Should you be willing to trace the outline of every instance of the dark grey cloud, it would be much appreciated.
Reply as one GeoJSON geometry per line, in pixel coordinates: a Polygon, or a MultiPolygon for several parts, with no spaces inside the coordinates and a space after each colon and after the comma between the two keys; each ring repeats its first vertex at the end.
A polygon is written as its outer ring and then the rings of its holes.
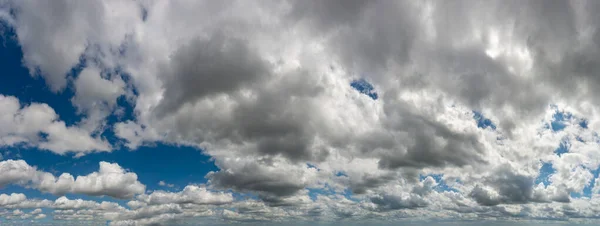
{"type": "Polygon", "coordinates": [[[305,182],[299,177],[298,172],[290,171],[283,169],[277,169],[268,163],[258,161],[254,162],[232,162],[216,163],[222,170],[209,173],[206,177],[215,188],[232,189],[239,192],[248,192],[256,194],[267,202],[276,203],[281,202],[280,197],[290,196],[295,194],[306,186],[305,182]]]}
{"type": "Polygon", "coordinates": [[[265,90],[258,92],[255,100],[241,101],[239,106],[234,113],[234,123],[230,137],[238,142],[249,140],[257,142],[256,150],[261,154],[274,156],[281,155],[293,161],[306,160],[323,161],[329,153],[325,150],[310,150],[316,132],[309,123],[311,122],[310,114],[316,103],[312,102],[311,98],[315,97],[323,90],[323,86],[312,84],[312,80],[305,80],[301,77],[308,76],[302,70],[293,76],[288,77],[282,81],[275,90],[265,90]]]}
{"type": "Polygon", "coordinates": [[[421,168],[430,166],[437,167],[443,167],[451,165],[458,166],[481,164],[485,163],[481,156],[485,153],[481,143],[475,135],[456,132],[451,130],[447,126],[418,115],[416,115],[393,106],[386,106],[388,120],[385,126],[392,131],[400,131],[409,134],[404,143],[380,154],[379,168],[393,169],[403,167],[421,168]],[[438,143],[433,138],[441,138],[445,140],[445,143],[438,143]],[[404,149],[398,148],[403,146],[407,148],[404,149]]]}
{"type": "Polygon", "coordinates": [[[514,171],[516,170],[507,165],[503,165],[495,170],[493,174],[488,178],[484,180],[486,185],[491,186],[497,195],[493,194],[490,190],[487,190],[478,185],[471,191],[470,195],[478,204],[486,206],[494,206],[500,204],[523,204],[533,202],[549,202],[553,201],[560,202],[570,202],[570,198],[562,196],[550,194],[550,196],[543,191],[535,191],[535,177],[520,174],[514,171]]]}
{"type": "Polygon", "coordinates": [[[424,207],[428,206],[428,202],[424,200],[421,196],[414,194],[410,194],[406,197],[394,195],[384,194],[386,195],[381,195],[373,197],[369,200],[378,206],[378,210],[383,211],[395,210],[402,209],[412,209],[424,207]]]}
{"type": "Polygon", "coordinates": [[[368,173],[365,173],[359,177],[351,178],[349,185],[353,193],[358,194],[365,194],[370,189],[378,187],[392,180],[398,176],[393,174],[380,175],[382,176],[376,175],[372,175],[368,173]]]}
{"type": "Polygon", "coordinates": [[[262,77],[266,76],[269,72],[267,63],[262,60],[260,56],[252,50],[244,40],[221,33],[217,33],[206,39],[198,38],[183,46],[172,56],[170,67],[165,73],[165,88],[164,98],[158,108],[160,112],[169,112],[176,111],[183,105],[211,95],[230,93],[246,86],[262,77]]]}

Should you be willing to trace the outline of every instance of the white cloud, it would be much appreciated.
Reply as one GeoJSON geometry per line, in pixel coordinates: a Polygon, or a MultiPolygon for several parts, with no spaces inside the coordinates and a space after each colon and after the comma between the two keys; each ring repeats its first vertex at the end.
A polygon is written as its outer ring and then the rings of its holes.
{"type": "Polygon", "coordinates": [[[58,154],[63,154],[71,152],[81,155],[94,151],[111,151],[111,146],[107,141],[97,138],[91,136],[89,132],[74,126],[66,126],[65,122],[59,120],[59,116],[54,111],[51,107],[45,104],[34,103],[22,107],[17,98],[9,96],[0,95],[0,104],[2,110],[0,110],[0,146],[12,146],[20,144],[28,145],[52,151],[58,154]]]}
{"type": "Polygon", "coordinates": [[[177,204],[184,204],[188,203],[199,204],[222,204],[229,203],[233,201],[233,197],[230,193],[226,193],[220,192],[218,193],[209,191],[204,187],[200,187],[192,185],[188,185],[180,192],[175,193],[162,191],[155,191],[148,195],[143,194],[138,196],[137,195],[137,199],[151,205],[172,203],[177,204]]]}
{"type": "Polygon", "coordinates": [[[13,193],[9,195],[4,194],[0,194],[0,206],[12,205],[15,204],[20,203],[23,201],[25,201],[26,197],[25,195],[18,193],[13,193]]]}
{"type": "Polygon", "coordinates": [[[172,188],[176,185],[172,184],[169,184],[163,181],[159,181],[158,185],[161,186],[165,186],[171,188],[172,188]]]}
{"type": "Polygon", "coordinates": [[[138,181],[136,173],[127,172],[116,163],[100,162],[100,170],[84,176],[79,176],[75,177],[68,173],[63,173],[57,178],[51,173],[40,171],[29,165],[24,160],[7,160],[0,162],[0,186],[12,184],[35,188],[41,191],[59,195],[70,193],[91,195],[94,196],[109,196],[122,199],[126,198],[130,198],[137,194],[143,194],[145,190],[145,186],[138,181]]]}
{"type": "Polygon", "coordinates": [[[116,106],[117,98],[125,94],[125,83],[120,77],[120,75],[113,75],[112,78],[104,78],[102,74],[98,68],[89,65],[80,72],[74,83],[75,91],[75,95],[71,100],[74,106],[76,106],[80,113],[84,113],[87,117],[83,123],[82,127],[92,131],[104,128],[99,128],[102,124],[105,118],[112,113],[116,106]]]}

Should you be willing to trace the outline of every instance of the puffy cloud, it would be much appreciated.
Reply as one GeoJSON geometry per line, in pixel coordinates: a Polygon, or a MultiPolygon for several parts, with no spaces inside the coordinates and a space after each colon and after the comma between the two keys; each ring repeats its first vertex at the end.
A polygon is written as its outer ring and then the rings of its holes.
{"type": "Polygon", "coordinates": [[[66,126],[65,122],[59,120],[59,117],[51,107],[45,104],[34,103],[26,106],[21,106],[18,99],[14,97],[0,95],[0,106],[2,106],[0,122],[0,145],[5,146],[12,146],[20,144],[30,145],[42,149],[49,150],[58,154],[64,154],[68,152],[73,152],[78,155],[82,155],[94,151],[111,151],[111,146],[107,141],[98,138],[92,137],[90,133],[78,127],[72,126],[66,126]]]}
{"type": "MultiPolygon", "coordinates": [[[[136,21],[141,21],[141,14],[140,5],[134,2],[104,1],[90,4],[66,0],[51,4],[32,1],[9,1],[8,6],[15,11],[10,21],[15,29],[23,50],[23,60],[33,77],[41,75],[52,90],[58,92],[65,88],[68,84],[67,75],[71,68],[78,64],[82,55],[90,54],[92,57],[102,53],[109,54],[116,51],[127,34],[131,32],[136,21]],[[43,14],[38,13],[41,8],[49,11],[43,14]],[[54,21],[64,21],[64,23],[58,23],[54,21]]],[[[113,64],[115,62],[103,61],[103,63],[113,64]]]]}
{"type": "Polygon", "coordinates": [[[112,78],[106,78],[106,74],[101,73],[98,68],[92,66],[88,66],[81,71],[74,82],[75,94],[71,101],[77,108],[80,113],[85,113],[87,117],[82,126],[82,127],[92,131],[96,130],[103,122],[104,118],[111,114],[116,106],[117,98],[125,94],[125,83],[120,77],[120,75],[113,75],[112,78]]]}
{"type": "Polygon", "coordinates": [[[215,205],[229,203],[233,201],[233,198],[231,194],[222,192],[216,193],[210,191],[205,188],[207,187],[200,187],[192,185],[188,185],[180,192],[175,193],[162,191],[155,191],[148,195],[143,194],[136,197],[141,201],[150,205],[163,204],[173,203],[174,204],[184,204],[188,203],[197,204],[211,204],[215,205]]]}
{"type": "Polygon", "coordinates": [[[18,193],[13,193],[9,195],[4,194],[0,194],[0,206],[4,206],[9,205],[20,203],[26,200],[26,196],[22,194],[18,193]]]}
{"type": "Polygon", "coordinates": [[[131,209],[124,208],[117,203],[104,201],[100,202],[81,199],[70,199],[64,196],[58,198],[54,201],[29,199],[23,194],[15,193],[10,195],[0,194],[0,208],[12,209],[12,212],[5,216],[0,213],[0,217],[13,219],[17,217],[21,219],[29,218],[40,219],[47,217],[40,208],[44,208],[52,210],[53,219],[58,220],[92,222],[99,222],[108,220],[112,221],[111,225],[169,225],[170,223],[202,217],[208,217],[215,216],[218,209],[212,207],[233,203],[233,198],[231,193],[209,191],[203,186],[188,185],[180,192],[155,191],[147,195],[142,194],[136,197],[136,201],[132,201],[128,203],[131,209]],[[27,214],[20,210],[25,208],[37,208],[27,214]],[[31,203],[39,204],[33,207],[31,203]]]}
{"type": "MultiPolygon", "coordinates": [[[[258,194],[261,198],[275,202],[279,201],[278,197],[294,195],[308,185],[308,184],[315,176],[315,169],[306,166],[302,167],[296,167],[286,164],[286,162],[271,162],[267,164],[245,159],[227,159],[216,164],[224,170],[209,173],[207,177],[212,185],[218,188],[232,188],[240,192],[252,192],[258,194]]],[[[268,158],[262,161],[270,161],[268,158]]]]}
{"type": "Polygon", "coordinates": [[[392,195],[384,195],[372,197],[371,201],[378,206],[379,209],[384,210],[393,210],[409,208],[415,208],[424,207],[429,204],[417,195],[409,194],[405,197],[392,195]]]}
{"type": "Polygon", "coordinates": [[[95,196],[109,196],[122,199],[132,197],[136,194],[143,194],[145,190],[145,186],[138,181],[136,173],[127,172],[116,163],[100,162],[100,170],[84,176],[73,177],[70,173],[62,173],[58,178],[50,173],[37,170],[35,167],[28,165],[24,160],[7,160],[0,162],[0,172],[2,172],[2,176],[0,176],[0,186],[4,186],[10,184],[15,184],[23,186],[35,188],[41,191],[59,195],[70,193],[83,194],[95,196]]]}

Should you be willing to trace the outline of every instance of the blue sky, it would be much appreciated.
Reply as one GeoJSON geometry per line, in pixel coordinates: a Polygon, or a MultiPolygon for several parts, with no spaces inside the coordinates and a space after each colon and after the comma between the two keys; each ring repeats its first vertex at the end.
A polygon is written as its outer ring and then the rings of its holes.
{"type": "Polygon", "coordinates": [[[264,225],[496,225],[595,225],[600,217],[600,117],[597,98],[598,40],[600,25],[595,17],[600,9],[593,1],[565,2],[449,2],[372,1],[364,2],[310,1],[256,2],[234,1],[79,1],[63,0],[52,2],[8,0],[0,3],[0,225],[229,225],[233,224],[264,225]]]}

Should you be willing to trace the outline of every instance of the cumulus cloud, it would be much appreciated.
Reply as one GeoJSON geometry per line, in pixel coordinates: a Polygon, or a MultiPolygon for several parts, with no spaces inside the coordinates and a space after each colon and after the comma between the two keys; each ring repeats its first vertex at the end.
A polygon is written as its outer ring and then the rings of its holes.
{"type": "Polygon", "coordinates": [[[98,138],[92,137],[90,133],[75,126],[66,126],[64,121],[59,120],[59,117],[51,107],[45,104],[35,103],[23,106],[16,97],[0,95],[0,106],[2,106],[0,123],[2,128],[0,131],[0,145],[5,146],[12,146],[22,144],[29,145],[43,149],[49,150],[58,154],[64,154],[68,152],[73,152],[82,155],[94,151],[111,151],[111,146],[107,141],[98,138]]]}
{"type": "Polygon", "coordinates": [[[217,163],[221,168],[228,169],[209,173],[207,177],[213,186],[224,189],[231,188],[241,192],[252,192],[257,194],[265,200],[271,202],[276,202],[281,201],[277,198],[294,195],[308,185],[310,181],[315,176],[316,170],[307,166],[301,167],[296,167],[288,165],[284,162],[272,162],[267,166],[263,163],[253,161],[245,159],[227,159],[222,162],[217,163]]]}
{"type": "Polygon", "coordinates": [[[233,201],[233,198],[231,194],[221,192],[217,193],[209,191],[204,187],[200,187],[192,185],[188,185],[180,192],[175,193],[162,191],[155,191],[148,195],[144,194],[137,196],[137,200],[139,200],[150,205],[174,203],[175,204],[184,204],[188,203],[197,204],[213,204],[215,205],[229,203],[233,201]]]}
{"type": "Polygon", "coordinates": [[[136,173],[127,172],[116,163],[100,162],[100,166],[99,171],[83,176],[79,176],[75,177],[68,173],[62,173],[58,178],[50,173],[38,170],[33,166],[28,165],[24,160],[7,160],[0,162],[0,172],[2,172],[2,176],[0,176],[0,186],[5,186],[9,184],[14,184],[37,189],[41,191],[57,195],[61,195],[69,193],[82,194],[97,196],[109,196],[122,199],[130,198],[137,194],[143,194],[145,191],[145,186],[138,181],[136,173]]]}
{"type": "MultiPolygon", "coordinates": [[[[23,61],[32,76],[41,76],[55,93],[70,87],[76,92],[70,102],[86,120],[68,127],[49,106],[41,103],[21,104],[15,97],[0,97],[0,146],[25,144],[59,153],[110,151],[114,145],[97,136],[108,128],[131,149],[156,142],[198,147],[213,159],[219,170],[208,173],[206,186],[189,185],[179,192],[156,191],[147,195],[137,176],[115,164],[101,162],[99,172],[75,178],[68,173],[57,177],[15,160],[0,161],[0,185],[19,184],[55,194],[74,193],[130,199],[130,210],[112,216],[121,225],[172,223],[183,216],[217,215],[231,221],[332,218],[336,219],[433,217],[460,218],[520,217],[538,219],[594,218],[595,214],[584,209],[597,204],[599,178],[596,171],[600,165],[598,101],[599,5],[593,1],[317,1],[126,1],[94,2],[59,1],[55,4],[31,1],[9,1],[1,7],[0,19],[13,28],[23,51],[23,61]],[[105,119],[116,111],[118,98],[125,96],[133,106],[133,118],[111,124],[105,119]],[[253,195],[259,199],[235,202],[231,194],[218,189],[253,195]],[[373,88],[366,92],[350,85],[359,80],[373,88]],[[82,61],[86,62],[79,74],[67,73],[82,61]],[[219,211],[205,207],[218,204],[232,206],[219,211]]],[[[57,219],[93,219],[107,214],[64,208],[57,219]]],[[[26,203],[17,195],[4,195],[0,203],[26,203]]],[[[97,208],[82,201],[78,206],[97,208]]]]}
{"type": "MultiPolygon", "coordinates": [[[[57,92],[63,90],[68,84],[67,76],[72,67],[78,64],[81,56],[87,53],[92,55],[117,51],[114,47],[121,43],[136,21],[141,21],[142,10],[130,11],[136,7],[140,7],[134,2],[105,1],[88,4],[65,0],[53,4],[39,3],[32,1],[8,1],[8,6],[15,11],[13,20],[8,20],[15,29],[23,50],[23,61],[32,76],[42,76],[50,88],[57,92]],[[42,14],[38,13],[41,7],[50,13],[42,14]],[[57,23],[53,21],[64,21],[64,23],[57,23]]],[[[104,61],[103,63],[110,64],[116,63],[104,61]]]]}
{"type": "Polygon", "coordinates": [[[0,194],[0,206],[3,206],[16,204],[25,201],[26,197],[26,196],[20,193],[13,193],[9,195],[4,194],[0,194]]]}
{"type": "Polygon", "coordinates": [[[116,107],[117,98],[125,94],[125,82],[121,79],[119,75],[114,75],[110,78],[105,74],[101,73],[98,68],[92,66],[88,66],[81,71],[74,82],[75,95],[71,100],[74,106],[76,106],[79,112],[86,115],[86,118],[81,127],[90,131],[94,131],[103,126],[105,117],[111,114],[116,107]]]}

